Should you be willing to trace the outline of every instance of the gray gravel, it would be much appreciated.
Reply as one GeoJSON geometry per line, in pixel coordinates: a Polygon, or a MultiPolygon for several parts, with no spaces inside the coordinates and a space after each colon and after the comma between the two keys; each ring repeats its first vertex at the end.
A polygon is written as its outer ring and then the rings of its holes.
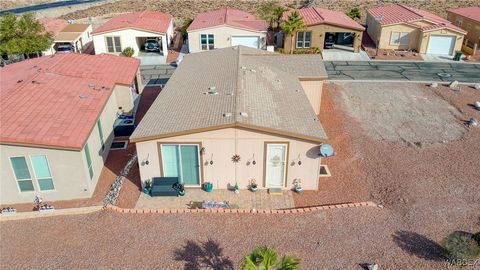
{"type": "Polygon", "coordinates": [[[339,83],[343,88],[342,95],[344,103],[342,107],[348,115],[358,120],[366,133],[376,139],[394,142],[403,141],[418,144],[445,142],[456,140],[462,137],[466,130],[464,126],[457,120],[462,116],[457,109],[428,89],[418,84],[408,83],[366,83],[350,82],[348,83],[339,83]]]}

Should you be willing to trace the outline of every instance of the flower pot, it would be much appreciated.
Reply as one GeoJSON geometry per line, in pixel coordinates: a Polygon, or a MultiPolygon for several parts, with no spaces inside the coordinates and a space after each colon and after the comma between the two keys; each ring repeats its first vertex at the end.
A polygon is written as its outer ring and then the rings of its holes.
{"type": "Polygon", "coordinates": [[[180,196],[184,196],[185,195],[185,191],[179,191],[178,194],[180,196]]]}
{"type": "Polygon", "coordinates": [[[149,193],[150,195],[150,189],[149,188],[145,188],[144,187],[143,192],[148,195],[149,193]]]}
{"type": "Polygon", "coordinates": [[[207,192],[212,192],[213,190],[213,184],[209,182],[207,182],[206,184],[205,182],[204,190],[207,192]]]}
{"type": "Polygon", "coordinates": [[[259,189],[256,187],[251,187],[251,191],[254,192],[255,192],[259,189]]]}
{"type": "Polygon", "coordinates": [[[236,189],[234,190],[235,194],[239,194],[240,192],[240,190],[238,189],[236,189]]]}
{"type": "Polygon", "coordinates": [[[295,187],[295,192],[299,193],[303,191],[302,187],[295,187]]]}

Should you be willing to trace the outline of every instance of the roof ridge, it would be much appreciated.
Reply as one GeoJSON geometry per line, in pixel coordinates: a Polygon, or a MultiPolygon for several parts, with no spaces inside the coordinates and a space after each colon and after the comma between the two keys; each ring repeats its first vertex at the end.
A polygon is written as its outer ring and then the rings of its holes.
{"type": "Polygon", "coordinates": [[[313,8],[315,12],[316,13],[317,13],[320,18],[324,21],[325,21],[325,19],[320,13],[317,9],[317,7],[313,7],[313,8]]]}
{"type": "Polygon", "coordinates": [[[396,4],[411,12],[425,19],[425,16],[412,9],[412,7],[407,6],[403,4],[396,4]]]}
{"type": "Polygon", "coordinates": [[[237,59],[236,78],[234,95],[235,101],[233,105],[233,112],[232,112],[234,116],[234,123],[240,122],[238,120],[239,115],[237,115],[237,105],[239,101],[240,94],[239,93],[239,85],[241,81],[241,77],[240,79],[241,73],[240,71],[241,67],[240,61],[241,59],[241,46],[237,45],[237,59]]]}

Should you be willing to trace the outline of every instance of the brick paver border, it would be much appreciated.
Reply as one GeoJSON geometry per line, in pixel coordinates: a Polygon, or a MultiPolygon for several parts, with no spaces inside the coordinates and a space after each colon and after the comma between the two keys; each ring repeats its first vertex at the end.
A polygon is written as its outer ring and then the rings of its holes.
{"type": "Polygon", "coordinates": [[[309,212],[326,210],[333,209],[352,208],[361,207],[375,207],[384,208],[382,206],[370,201],[365,202],[350,203],[316,206],[300,208],[274,210],[270,209],[254,210],[256,209],[152,209],[122,208],[112,205],[108,205],[104,208],[106,209],[121,213],[138,214],[170,214],[193,213],[240,213],[263,214],[270,214],[303,213],[309,212]]]}

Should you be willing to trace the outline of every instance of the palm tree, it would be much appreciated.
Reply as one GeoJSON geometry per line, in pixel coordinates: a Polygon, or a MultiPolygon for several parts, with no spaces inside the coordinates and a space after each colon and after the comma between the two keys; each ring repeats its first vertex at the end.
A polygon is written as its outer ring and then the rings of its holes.
{"type": "Polygon", "coordinates": [[[283,14],[287,9],[285,7],[281,6],[277,6],[273,11],[273,21],[275,22],[276,28],[277,30],[280,26],[283,18],[283,14]]]}
{"type": "Polygon", "coordinates": [[[262,247],[258,247],[250,254],[245,257],[243,263],[243,270],[295,270],[299,268],[301,261],[298,257],[293,256],[285,255],[279,260],[277,252],[274,248],[263,246],[262,247]]]}
{"type": "Polygon", "coordinates": [[[290,53],[293,54],[294,43],[294,39],[296,32],[305,28],[306,26],[303,20],[303,19],[298,12],[298,11],[294,10],[288,17],[286,21],[285,21],[281,24],[281,28],[284,33],[289,35],[291,38],[291,44],[290,53]]]}

